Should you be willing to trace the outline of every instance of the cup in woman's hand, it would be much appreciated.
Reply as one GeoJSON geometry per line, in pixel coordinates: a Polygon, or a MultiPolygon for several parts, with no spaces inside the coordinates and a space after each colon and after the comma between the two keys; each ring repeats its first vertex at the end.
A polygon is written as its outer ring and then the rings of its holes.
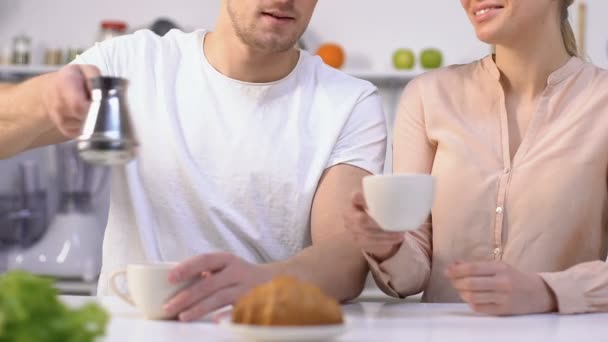
{"type": "Polygon", "coordinates": [[[397,174],[393,175],[386,175],[368,176],[363,179],[363,190],[369,214],[378,224],[384,230],[397,232],[415,230],[419,228],[426,220],[430,214],[434,199],[435,191],[435,179],[432,175],[418,174],[397,174]]]}

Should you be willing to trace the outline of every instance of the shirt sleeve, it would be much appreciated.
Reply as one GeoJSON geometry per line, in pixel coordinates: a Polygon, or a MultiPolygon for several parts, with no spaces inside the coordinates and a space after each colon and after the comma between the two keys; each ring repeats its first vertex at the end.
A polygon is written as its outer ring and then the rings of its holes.
{"type": "Polygon", "coordinates": [[[376,91],[359,102],[354,108],[349,118],[343,128],[330,157],[327,168],[340,164],[348,164],[365,170],[373,174],[379,174],[383,172],[384,162],[386,158],[387,136],[387,126],[381,99],[376,91]]]}
{"type": "Polygon", "coordinates": [[[83,53],[77,56],[70,64],[87,65],[91,65],[95,66],[100,69],[102,75],[110,75],[111,71],[106,59],[104,50],[108,44],[96,43],[94,46],[88,49],[83,53]]]}
{"type": "Polygon", "coordinates": [[[133,61],[137,59],[131,56],[137,56],[137,52],[140,48],[141,42],[147,41],[153,33],[143,30],[130,35],[121,36],[112,39],[97,43],[76,58],[71,64],[93,65],[99,68],[103,76],[120,77],[125,77],[133,65],[133,61]]]}
{"type": "Polygon", "coordinates": [[[600,261],[579,264],[563,272],[545,273],[540,273],[541,276],[554,293],[557,299],[559,312],[563,314],[589,313],[596,312],[608,312],[608,263],[600,261]]]}
{"type": "MultiPolygon", "coordinates": [[[[600,312],[608,312],[608,259],[606,262],[598,261],[582,263],[562,272],[544,273],[539,274],[555,295],[557,300],[559,312],[563,314],[570,314],[600,312]]],[[[608,232],[608,225],[604,227],[608,232]]]]}
{"type": "Polygon", "coordinates": [[[423,292],[427,285],[430,277],[431,267],[431,249],[432,225],[427,223],[416,231],[412,232],[408,232],[398,252],[391,258],[380,263],[370,255],[364,252],[364,256],[368,262],[372,274],[379,288],[387,294],[394,297],[405,298],[423,292]]]}
{"type": "MultiPolygon", "coordinates": [[[[432,243],[432,222],[430,216],[426,223],[416,231],[406,233],[405,239],[398,252],[391,258],[379,263],[371,256],[364,253],[374,277],[380,289],[389,295],[402,298],[422,292],[427,286],[431,271],[432,243]]],[[[431,173],[436,151],[436,147],[428,138],[424,115],[424,111],[416,81],[412,81],[405,90],[400,102],[394,128],[393,159],[393,173],[418,173],[427,174],[431,173]]]]}

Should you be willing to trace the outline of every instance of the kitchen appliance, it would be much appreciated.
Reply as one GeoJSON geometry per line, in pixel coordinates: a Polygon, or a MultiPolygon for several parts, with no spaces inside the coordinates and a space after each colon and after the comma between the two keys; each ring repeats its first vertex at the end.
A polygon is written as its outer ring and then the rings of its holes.
{"type": "Polygon", "coordinates": [[[19,176],[13,193],[0,195],[0,250],[5,250],[10,246],[19,246],[24,249],[31,246],[38,241],[45,232],[48,224],[47,217],[47,192],[41,187],[40,180],[40,172],[38,164],[33,160],[27,160],[19,163],[19,176]]]}
{"type": "Polygon", "coordinates": [[[109,179],[109,170],[104,167],[97,166],[84,162],[79,156],[75,141],[56,146],[58,188],[60,196],[59,210],[51,222],[46,234],[36,243],[29,248],[24,248],[17,247],[9,252],[7,265],[9,269],[21,269],[32,273],[66,279],[78,279],[92,282],[98,277],[101,266],[101,249],[103,238],[103,228],[102,223],[94,208],[94,201],[101,192],[109,179]]]}
{"type": "Polygon", "coordinates": [[[124,164],[132,160],[135,156],[135,151],[137,144],[135,133],[133,129],[126,100],[126,92],[128,83],[125,79],[113,77],[99,77],[90,80],[92,92],[92,103],[85,122],[82,135],[78,139],[78,149],[82,158],[90,163],[108,165],[124,164]]]}
{"type": "Polygon", "coordinates": [[[179,26],[169,19],[165,18],[159,18],[150,26],[150,30],[156,34],[161,37],[165,35],[169,32],[174,29],[180,29],[179,26]]]}

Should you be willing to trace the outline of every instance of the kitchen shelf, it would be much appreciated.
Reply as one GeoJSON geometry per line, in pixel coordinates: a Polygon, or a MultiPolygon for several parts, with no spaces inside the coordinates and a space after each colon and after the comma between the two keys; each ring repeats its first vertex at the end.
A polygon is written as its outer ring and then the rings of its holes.
{"type": "Polygon", "coordinates": [[[0,65],[0,74],[5,74],[25,76],[35,76],[40,74],[52,72],[57,71],[60,67],[56,66],[36,65],[0,65]]]}
{"type": "Polygon", "coordinates": [[[97,282],[72,281],[66,280],[58,280],[54,283],[56,288],[60,293],[65,294],[80,295],[93,296],[97,293],[97,282]]]}
{"type": "MultiPolygon", "coordinates": [[[[386,71],[352,70],[345,70],[346,73],[354,77],[366,80],[378,85],[386,85],[403,86],[423,72],[419,71],[396,71],[398,70],[386,71]]],[[[0,65],[0,79],[26,78],[35,76],[46,73],[57,71],[60,67],[55,66],[35,65],[26,66],[0,65]]]]}

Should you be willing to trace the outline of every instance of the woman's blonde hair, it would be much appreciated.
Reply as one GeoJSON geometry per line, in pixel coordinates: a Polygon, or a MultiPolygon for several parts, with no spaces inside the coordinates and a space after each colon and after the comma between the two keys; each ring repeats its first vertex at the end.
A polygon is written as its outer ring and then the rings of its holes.
{"type": "Polygon", "coordinates": [[[561,0],[561,32],[565,47],[569,55],[574,56],[579,56],[579,53],[576,38],[571,24],[569,20],[569,13],[568,9],[574,2],[574,0],[561,0]]]}

